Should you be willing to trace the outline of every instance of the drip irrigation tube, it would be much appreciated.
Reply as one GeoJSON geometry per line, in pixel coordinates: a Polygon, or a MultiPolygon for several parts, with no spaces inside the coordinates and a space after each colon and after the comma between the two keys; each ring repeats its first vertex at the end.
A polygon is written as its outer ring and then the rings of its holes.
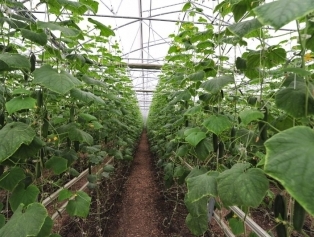
{"type": "Polygon", "coordinates": [[[230,209],[239,217],[243,220],[245,221],[245,222],[258,236],[263,237],[271,237],[268,233],[253,221],[250,217],[246,216],[244,212],[239,208],[235,206],[231,206],[230,209]]]}

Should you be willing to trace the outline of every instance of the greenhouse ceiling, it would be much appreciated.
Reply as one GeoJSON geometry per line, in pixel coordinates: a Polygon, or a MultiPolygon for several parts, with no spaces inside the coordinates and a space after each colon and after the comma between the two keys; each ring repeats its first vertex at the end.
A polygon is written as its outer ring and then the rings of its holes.
{"type": "MultiPolygon", "coordinates": [[[[173,38],[168,36],[177,34],[182,22],[193,22],[200,27],[204,27],[208,24],[221,28],[232,24],[234,21],[232,17],[227,15],[224,19],[220,19],[214,9],[220,1],[210,0],[206,1],[158,0],[99,0],[95,1],[95,8],[87,10],[80,16],[83,20],[80,23],[79,27],[87,30],[93,31],[87,23],[90,18],[109,26],[115,31],[115,36],[110,38],[110,43],[117,43],[120,49],[118,53],[122,60],[129,65],[128,70],[133,83],[142,112],[146,116],[152,99],[152,95],[157,84],[161,66],[165,63],[165,57],[172,42],[173,38]],[[201,9],[195,16],[189,11],[182,11],[187,1],[193,4],[194,9],[201,9]]],[[[25,0],[20,2],[24,4],[18,9],[14,8],[10,8],[3,9],[7,12],[12,12],[26,15],[36,21],[64,21],[70,19],[72,12],[68,9],[62,9],[62,12],[58,16],[47,13],[46,5],[37,0],[31,1],[25,0]]],[[[82,46],[89,41],[81,41],[82,46]]],[[[234,56],[234,51],[229,53],[234,56]]],[[[73,1],[68,1],[74,5],[73,1]]]]}

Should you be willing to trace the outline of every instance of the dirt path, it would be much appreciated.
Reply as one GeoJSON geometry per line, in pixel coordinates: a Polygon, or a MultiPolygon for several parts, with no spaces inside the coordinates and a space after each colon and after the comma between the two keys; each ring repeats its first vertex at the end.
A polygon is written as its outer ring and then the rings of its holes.
{"type": "Polygon", "coordinates": [[[154,179],[154,171],[151,162],[151,156],[145,131],[142,135],[140,144],[133,162],[133,166],[129,177],[124,187],[123,198],[120,211],[116,218],[117,218],[116,229],[114,230],[111,229],[108,237],[158,237],[165,236],[159,228],[162,219],[156,205],[160,199],[161,194],[159,192],[154,179]]]}

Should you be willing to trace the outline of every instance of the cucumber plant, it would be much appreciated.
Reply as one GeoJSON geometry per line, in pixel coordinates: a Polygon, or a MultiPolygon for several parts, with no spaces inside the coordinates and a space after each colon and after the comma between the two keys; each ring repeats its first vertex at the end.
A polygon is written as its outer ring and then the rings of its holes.
{"type": "MultiPolygon", "coordinates": [[[[292,230],[302,231],[304,213],[314,216],[314,206],[309,197],[313,196],[311,171],[314,166],[311,156],[314,137],[313,126],[313,63],[311,58],[313,49],[313,5],[310,0],[302,2],[281,0],[270,2],[247,0],[230,1],[223,0],[215,8],[217,22],[205,18],[196,2],[188,1],[183,7],[183,11],[201,22],[208,22],[202,27],[191,22],[181,23],[177,34],[170,35],[174,41],[169,49],[152,104],[147,122],[149,138],[153,151],[159,159],[158,164],[166,169],[167,183],[171,177],[168,167],[178,167],[183,164],[193,169],[186,178],[187,191],[185,201],[189,213],[185,221],[194,235],[201,235],[208,229],[206,209],[207,202],[210,197],[215,197],[221,206],[237,205],[248,211],[252,207],[258,207],[269,190],[269,178],[281,185],[289,197],[295,200],[296,216],[280,220],[277,229],[281,236],[289,235],[292,230]],[[277,41],[272,35],[274,30],[281,30],[287,24],[294,21],[297,27],[289,33],[291,42],[277,41]],[[221,23],[232,17],[235,23],[226,27],[221,23]]],[[[279,202],[275,200],[275,209],[281,208],[279,202]]]]}
{"type": "MultiPolygon", "coordinates": [[[[5,210],[7,214],[0,214],[0,236],[59,236],[51,233],[53,222],[44,206],[40,203],[46,196],[50,189],[62,187],[69,174],[76,176],[79,171],[100,163],[109,154],[120,160],[131,160],[137,140],[142,129],[142,121],[134,91],[125,67],[121,67],[121,61],[119,46],[116,42],[111,43],[110,37],[115,36],[112,29],[90,17],[82,16],[88,11],[98,13],[98,1],[89,0],[77,2],[74,8],[71,1],[43,2],[38,5],[45,5],[47,19],[55,18],[60,20],[46,22],[29,18],[27,14],[21,15],[26,9],[20,2],[1,2],[2,6],[13,10],[0,13],[1,22],[0,57],[0,137],[0,188],[7,194],[1,202],[1,210],[5,210]],[[79,25],[88,21],[88,30],[84,30],[79,25]],[[60,16],[64,13],[69,13],[67,20],[60,16]]],[[[68,192],[66,190],[59,195],[60,202],[74,196],[74,200],[70,200],[66,209],[70,216],[87,217],[91,201],[87,193],[80,191],[68,192]]],[[[93,177],[90,169],[89,177],[93,177]]]]}

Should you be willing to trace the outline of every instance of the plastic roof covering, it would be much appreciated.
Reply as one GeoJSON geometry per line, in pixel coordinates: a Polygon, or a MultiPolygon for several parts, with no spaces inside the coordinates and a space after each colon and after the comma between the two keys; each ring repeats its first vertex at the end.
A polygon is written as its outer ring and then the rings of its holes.
{"type": "MultiPolygon", "coordinates": [[[[86,14],[86,18],[90,17],[101,22],[106,25],[110,25],[114,30],[116,35],[113,40],[117,40],[121,48],[123,61],[130,63],[155,64],[163,64],[172,39],[168,36],[179,31],[180,24],[176,22],[189,21],[197,22],[199,15],[192,17],[181,11],[183,6],[189,0],[97,0],[99,3],[98,11],[96,15],[91,12],[86,14]]],[[[152,98],[152,94],[158,81],[159,70],[145,69],[131,69],[130,67],[129,72],[136,92],[140,107],[143,113],[144,117],[147,115],[152,98]]],[[[214,0],[191,1],[197,6],[203,9],[203,17],[209,20],[208,22],[215,25],[219,24],[227,26],[233,23],[233,18],[226,16],[223,21],[216,17],[217,13],[213,13],[213,10],[220,1],[214,0]]],[[[24,0],[24,5],[38,19],[42,21],[47,21],[47,15],[43,4],[38,7],[36,7],[40,0],[24,0]]],[[[62,18],[67,19],[66,13],[62,18]]],[[[202,23],[198,27],[202,29],[202,23]]],[[[55,20],[50,16],[50,20],[55,20]]],[[[79,26],[84,27],[84,25],[79,26]]]]}

